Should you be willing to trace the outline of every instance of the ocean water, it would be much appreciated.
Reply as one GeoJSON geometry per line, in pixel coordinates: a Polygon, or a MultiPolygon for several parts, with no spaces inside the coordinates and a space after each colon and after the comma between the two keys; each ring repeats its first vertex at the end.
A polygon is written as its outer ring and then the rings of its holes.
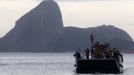
{"type": "MultiPolygon", "coordinates": [[[[76,74],[75,71],[75,67],[73,66],[75,62],[73,57],[73,53],[0,53],[0,75],[113,75],[115,74],[76,74]]],[[[134,74],[134,54],[123,54],[124,56],[124,60],[125,60],[123,64],[124,66],[124,73],[118,74],[115,75],[132,75],[134,74]]]]}

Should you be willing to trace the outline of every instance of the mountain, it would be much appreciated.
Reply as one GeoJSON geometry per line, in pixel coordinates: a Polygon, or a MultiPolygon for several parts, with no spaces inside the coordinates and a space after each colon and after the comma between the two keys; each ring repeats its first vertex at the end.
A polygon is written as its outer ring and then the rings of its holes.
{"type": "Polygon", "coordinates": [[[31,52],[31,51],[35,52],[37,51],[41,52],[42,51],[47,50],[48,46],[48,44],[60,38],[64,33],[63,31],[64,31],[61,13],[59,7],[56,2],[55,2],[52,0],[47,0],[49,1],[44,1],[41,3],[35,8],[23,16],[17,21],[15,26],[11,31],[7,33],[7,35],[3,37],[3,43],[5,47],[5,50],[10,51],[18,51],[18,52],[22,51],[26,51],[31,52]]]}
{"type": "Polygon", "coordinates": [[[93,33],[95,38],[95,41],[99,41],[101,43],[106,43],[104,42],[110,43],[111,46],[117,48],[118,48],[122,51],[130,51],[134,49],[134,43],[130,36],[124,31],[123,30],[118,28],[111,25],[102,25],[102,26],[87,28],[83,28],[69,27],[65,27],[64,30],[65,35],[63,39],[61,39],[54,43],[53,47],[52,45],[53,49],[57,49],[57,51],[60,50],[69,51],[70,49],[70,51],[75,48],[83,50],[87,49],[86,48],[91,46],[90,39],[90,34],[93,33]],[[58,44],[55,43],[59,42],[58,43],[58,44]]]}
{"type": "Polygon", "coordinates": [[[2,38],[0,40],[0,51],[3,52],[68,52],[73,51],[74,48],[81,49],[83,50],[91,46],[90,41],[90,34],[93,33],[95,37],[95,41],[99,41],[102,43],[106,42],[111,43],[112,48],[113,47],[117,47],[123,51],[129,51],[134,50],[134,43],[130,36],[126,32],[121,29],[118,28],[111,25],[104,25],[96,27],[85,28],[69,27],[64,27],[63,24],[62,17],[59,6],[58,5],[55,1],[51,0],[46,0],[42,2],[36,7],[27,13],[18,20],[17,19],[16,24],[14,28],[10,31],[2,38]]]}

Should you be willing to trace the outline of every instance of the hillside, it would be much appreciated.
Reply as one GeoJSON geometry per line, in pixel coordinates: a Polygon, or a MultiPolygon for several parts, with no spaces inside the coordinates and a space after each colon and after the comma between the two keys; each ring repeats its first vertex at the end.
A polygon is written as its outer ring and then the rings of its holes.
{"type": "Polygon", "coordinates": [[[116,47],[117,47],[123,51],[129,51],[134,50],[134,43],[130,36],[126,32],[121,29],[118,28],[111,25],[104,25],[96,27],[85,28],[69,27],[64,27],[63,24],[62,17],[60,9],[58,5],[55,1],[51,0],[47,0],[42,2],[36,7],[17,20],[16,23],[15,27],[8,32],[5,36],[0,39],[0,51],[3,52],[68,52],[73,51],[71,50],[75,48],[79,49],[83,49],[83,50],[88,47],[90,47],[90,34],[93,33],[96,41],[99,41],[103,43],[106,42],[111,43],[111,46],[116,47]]]}

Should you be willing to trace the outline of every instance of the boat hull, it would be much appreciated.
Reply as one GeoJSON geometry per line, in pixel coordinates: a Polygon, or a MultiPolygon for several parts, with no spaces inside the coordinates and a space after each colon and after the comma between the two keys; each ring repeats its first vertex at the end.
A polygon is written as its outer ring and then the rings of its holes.
{"type": "Polygon", "coordinates": [[[76,72],[79,73],[119,73],[123,72],[122,68],[124,67],[121,67],[119,63],[118,63],[116,59],[112,58],[108,59],[101,59],[97,58],[99,59],[79,59],[76,63],[76,72]]]}

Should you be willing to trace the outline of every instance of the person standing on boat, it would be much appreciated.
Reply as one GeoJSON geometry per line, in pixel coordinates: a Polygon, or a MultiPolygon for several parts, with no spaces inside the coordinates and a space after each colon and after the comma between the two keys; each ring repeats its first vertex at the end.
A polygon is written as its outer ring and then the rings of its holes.
{"type": "Polygon", "coordinates": [[[103,50],[102,46],[104,46],[98,43],[100,42],[96,42],[94,46],[95,47],[94,58],[103,58],[104,57],[103,52],[103,51],[102,48],[103,50]]]}
{"type": "Polygon", "coordinates": [[[76,57],[76,61],[79,59],[81,59],[81,53],[78,51],[77,50],[73,56],[76,57]]]}
{"type": "Polygon", "coordinates": [[[119,64],[119,66],[123,67],[122,63],[124,60],[123,61],[123,56],[116,47],[115,49],[114,47],[113,52],[113,58],[115,58],[119,64]]]}
{"type": "Polygon", "coordinates": [[[76,50],[74,55],[73,55],[75,58],[76,64],[74,65],[76,68],[78,61],[78,60],[82,58],[81,55],[81,53],[80,52],[76,50]]]}
{"type": "Polygon", "coordinates": [[[90,53],[90,51],[88,47],[85,51],[86,59],[89,59],[90,53]]]}

